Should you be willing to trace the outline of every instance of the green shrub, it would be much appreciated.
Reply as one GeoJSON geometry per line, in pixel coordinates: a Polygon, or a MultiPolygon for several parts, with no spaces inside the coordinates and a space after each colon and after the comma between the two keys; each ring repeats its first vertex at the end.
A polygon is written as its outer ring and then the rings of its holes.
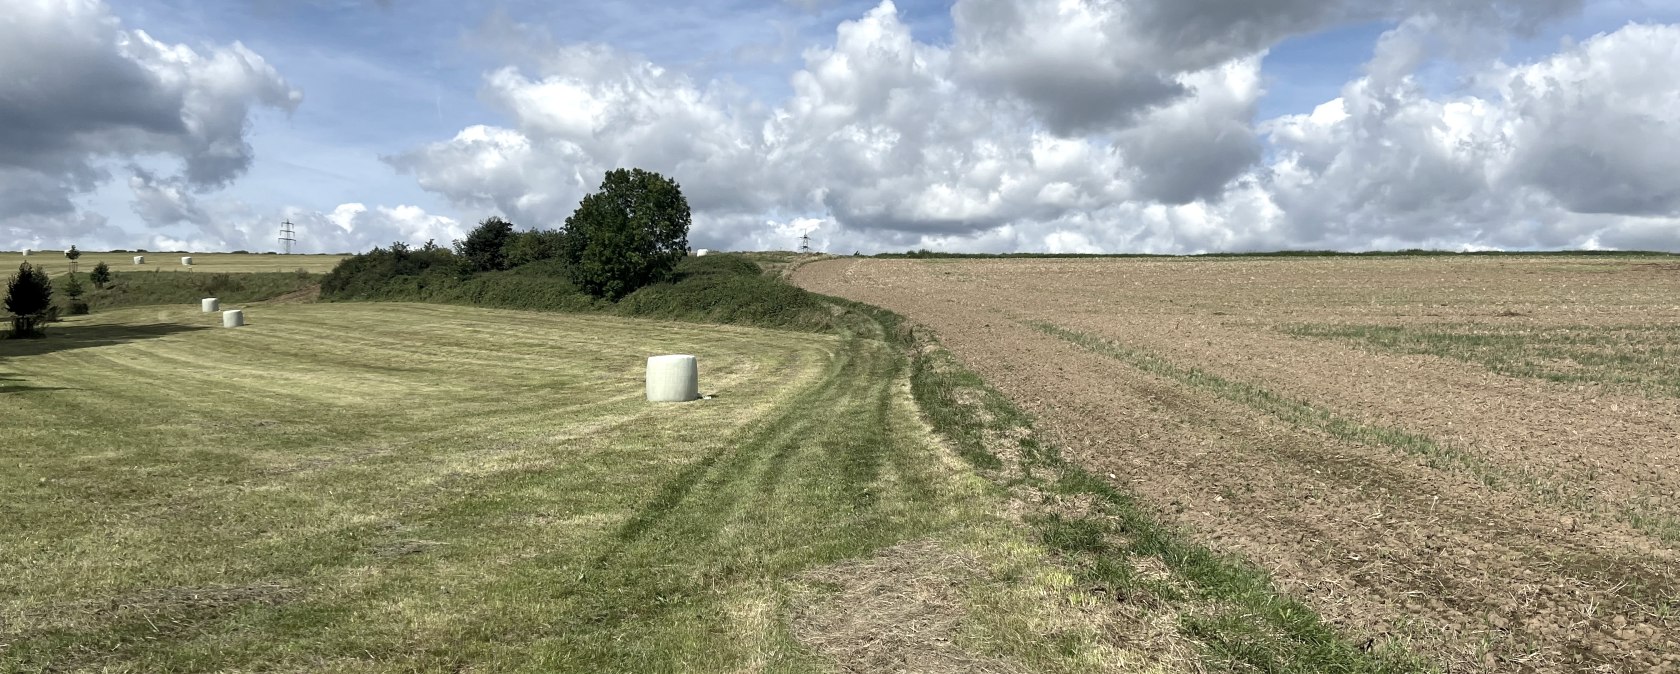
{"type": "Polygon", "coordinates": [[[709,273],[693,275],[676,282],[651,285],[627,296],[614,307],[614,313],[622,316],[808,330],[826,329],[831,323],[828,307],[819,296],[776,279],[758,274],[709,273]]]}
{"type": "Polygon", "coordinates": [[[18,338],[38,336],[42,333],[42,324],[56,319],[56,313],[49,317],[53,288],[50,280],[43,269],[25,262],[20,265],[17,273],[10,279],[4,304],[6,310],[13,315],[11,337],[18,338]]]}
{"type": "Polygon", "coordinates": [[[715,254],[702,257],[686,257],[676,265],[675,274],[678,279],[707,274],[729,274],[754,276],[762,274],[762,269],[758,264],[736,255],[724,254],[715,254]]]}
{"type": "Polygon", "coordinates": [[[345,258],[322,280],[322,296],[331,299],[425,299],[424,295],[459,283],[460,277],[456,255],[430,241],[416,250],[398,241],[389,248],[375,248],[370,252],[345,258]]]}
{"type": "Polygon", "coordinates": [[[102,288],[111,282],[111,274],[109,266],[103,261],[98,262],[90,273],[90,279],[96,289],[102,288]]]}
{"type": "Polygon", "coordinates": [[[560,259],[563,252],[563,232],[551,230],[534,230],[514,233],[505,246],[506,264],[510,269],[542,261],[560,259]]]}
{"type": "Polygon", "coordinates": [[[677,183],[658,174],[638,169],[617,169],[606,174],[598,192],[586,195],[573,215],[567,218],[562,240],[563,258],[567,262],[573,284],[590,295],[615,301],[645,286],[668,279],[677,264],[687,253],[687,235],[691,222],[690,209],[677,183]]]}
{"type": "Polygon", "coordinates": [[[514,237],[512,224],[499,217],[492,216],[483,220],[465,239],[456,241],[454,245],[455,253],[464,269],[473,272],[498,271],[508,269],[507,252],[508,244],[514,237]]]}

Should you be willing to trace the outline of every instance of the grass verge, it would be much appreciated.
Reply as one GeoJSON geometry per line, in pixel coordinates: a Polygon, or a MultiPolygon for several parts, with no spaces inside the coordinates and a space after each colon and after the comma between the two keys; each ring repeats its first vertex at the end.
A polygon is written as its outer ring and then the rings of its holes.
{"type": "Polygon", "coordinates": [[[1385,641],[1359,645],[1342,638],[1310,608],[1276,591],[1264,570],[1194,543],[1134,497],[1069,461],[1033,431],[1031,418],[940,348],[930,345],[918,350],[911,377],[912,390],[927,419],[970,463],[1007,487],[1026,508],[1026,519],[1044,545],[1058,552],[1077,586],[1103,598],[1111,610],[1132,616],[1136,624],[1149,624],[1163,617],[1176,627],[1177,635],[1200,646],[1206,669],[1221,671],[1297,672],[1402,672],[1430,670],[1429,665],[1411,655],[1398,643],[1385,641]]]}
{"type": "Polygon", "coordinates": [[[1619,520],[1669,543],[1680,542],[1680,522],[1661,509],[1640,503],[1605,504],[1595,496],[1590,484],[1491,462],[1467,450],[1404,429],[1360,422],[1309,402],[1293,399],[1254,383],[1228,379],[1199,368],[1181,366],[1159,356],[1144,351],[1128,348],[1109,339],[1043,322],[1030,322],[1026,324],[1044,333],[1123,362],[1145,372],[1170,379],[1274,416],[1291,425],[1321,431],[1344,441],[1395,450],[1421,458],[1431,468],[1463,472],[1493,489],[1520,491],[1540,501],[1592,516],[1619,520]]]}

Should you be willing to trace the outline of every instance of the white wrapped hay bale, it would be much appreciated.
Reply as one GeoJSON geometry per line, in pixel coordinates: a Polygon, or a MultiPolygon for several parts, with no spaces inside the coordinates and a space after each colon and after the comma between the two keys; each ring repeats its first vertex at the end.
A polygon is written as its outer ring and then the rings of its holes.
{"type": "Polygon", "coordinates": [[[222,312],[223,324],[225,328],[232,328],[244,326],[243,310],[227,310],[222,312]]]}
{"type": "Polygon", "coordinates": [[[145,256],[133,256],[133,265],[143,265],[145,260],[145,256]]]}
{"type": "Polygon", "coordinates": [[[651,402],[685,402],[699,399],[697,360],[694,355],[665,355],[650,357],[647,364],[646,385],[647,400],[651,402]]]}
{"type": "Polygon", "coordinates": [[[203,313],[212,313],[219,310],[219,298],[205,298],[201,300],[201,309],[203,313]]]}
{"type": "Polygon", "coordinates": [[[698,249],[695,253],[695,257],[701,257],[709,255],[712,252],[708,249],[698,249]]]}
{"type": "Polygon", "coordinates": [[[184,266],[193,266],[193,258],[189,256],[185,256],[181,258],[181,264],[184,266]]]}
{"type": "Polygon", "coordinates": [[[22,256],[26,257],[30,255],[31,251],[31,250],[27,248],[23,248],[21,252],[22,252],[22,256]]]}

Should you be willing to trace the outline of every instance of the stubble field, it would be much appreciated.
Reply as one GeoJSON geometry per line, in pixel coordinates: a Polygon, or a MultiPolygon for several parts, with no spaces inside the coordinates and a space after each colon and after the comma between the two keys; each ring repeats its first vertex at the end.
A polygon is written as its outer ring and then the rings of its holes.
{"type": "Polygon", "coordinates": [[[833,260],[803,266],[793,280],[808,289],[883,306],[931,328],[961,361],[1038,418],[1041,429],[1084,467],[1139,496],[1206,544],[1243,555],[1358,641],[1397,642],[1456,671],[1680,671],[1680,305],[1680,268],[1671,257],[1475,257],[988,260],[833,260]]]}

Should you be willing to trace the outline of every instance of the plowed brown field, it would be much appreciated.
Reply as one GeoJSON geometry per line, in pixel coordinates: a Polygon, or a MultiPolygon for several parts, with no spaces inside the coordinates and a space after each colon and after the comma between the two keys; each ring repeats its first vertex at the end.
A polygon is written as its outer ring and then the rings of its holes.
{"type": "Polygon", "coordinates": [[[898,260],[838,259],[803,266],[793,280],[808,289],[890,308],[931,329],[964,363],[1029,411],[1070,456],[1152,502],[1203,541],[1270,569],[1281,587],[1311,603],[1355,639],[1396,637],[1454,670],[1680,672],[1680,386],[1631,384],[1600,373],[1605,368],[1660,375],[1680,368],[1680,266],[1661,258],[1523,257],[1460,258],[1345,258],[898,260]],[[1301,336],[1345,328],[1469,334],[1409,351],[1355,338],[1301,336]],[[1573,357],[1513,352],[1531,336],[1568,341],[1573,357]],[[1619,349],[1634,333],[1659,337],[1635,362],[1619,349]]]}

